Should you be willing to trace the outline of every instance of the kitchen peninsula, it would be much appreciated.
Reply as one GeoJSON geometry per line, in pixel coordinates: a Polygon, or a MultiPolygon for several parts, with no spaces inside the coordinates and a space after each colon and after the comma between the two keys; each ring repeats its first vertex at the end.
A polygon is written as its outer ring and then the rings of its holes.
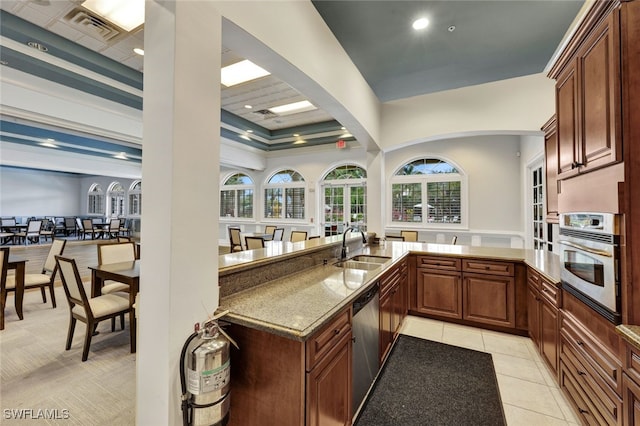
{"type": "Polygon", "coordinates": [[[380,341],[379,362],[381,367],[406,313],[422,315],[524,335],[528,332],[527,305],[527,270],[553,284],[560,283],[558,257],[541,251],[419,243],[391,242],[378,246],[363,245],[359,236],[348,239],[349,257],[375,256],[385,261],[377,266],[362,269],[336,266],[342,243],[341,235],[298,243],[280,243],[268,248],[220,256],[220,309],[228,311],[229,332],[241,348],[232,352],[232,373],[231,424],[242,424],[317,425],[327,416],[344,424],[352,424],[352,302],[378,283],[380,287],[380,341]],[[421,271],[437,272],[439,268],[451,268],[442,273],[447,279],[438,282],[436,294],[419,288],[421,271]],[[425,305],[436,309],[439,302],[445,307],[451,304],[462,307],[455,317],[426,312],[425,305]],[[489,296],[493,303],[485,303],[489,296]]]}

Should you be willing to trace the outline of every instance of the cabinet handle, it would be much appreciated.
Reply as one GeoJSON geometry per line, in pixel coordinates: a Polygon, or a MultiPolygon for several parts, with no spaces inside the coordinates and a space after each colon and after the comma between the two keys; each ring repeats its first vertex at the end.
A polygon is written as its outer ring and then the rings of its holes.
{"type": "Polygon", "coordinates": [[[589,413],[588,410],[587,410],[580,408],[579,407],[579,412],[582,414],[587,414],[589,413]]]}
{"type": "Polygon", "coordinates": [[[351,339],[351,340],[354,344],[356,342],[356,338],[354,335],[351,339]]]}
{"type": "Polygon", "coordinates": [[[543,292],[547,292],[549,290],[545,287],[543,287],[542,290],[543,292]]]}
{"type": "Polygon", "coordinates": [[[340,333],[340,329],[335,329],[334,332],[335,335],[338,335],[340,333]]]}
{"type": "Polygon", "coordinates": [[[489,270],[490,268],[490,266],[485,266],[485,270],[489,270]]]}
{"type": "Polygon", "coordinates": [[[583,346],[584,344],[585,343],[579,340],[576,342],[579,346],[583,346]]]}
{"type": "Polygon", "coordinates": [[[587,374],[583,371],[577,371],[578,375],[579,375],[583,376],[587,374]]]}

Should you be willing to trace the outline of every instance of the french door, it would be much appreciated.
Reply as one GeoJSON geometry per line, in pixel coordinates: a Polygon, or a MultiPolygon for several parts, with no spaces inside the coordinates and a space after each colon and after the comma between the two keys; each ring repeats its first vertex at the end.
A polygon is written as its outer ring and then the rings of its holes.
{"type": "Polygon", "coordinates": [[[366,187],[364,183],[332,183],[324,182],[323,187],[324,201],[323,205],[324,213],[324,235],[328,236],[342,233],[349,226],[358,226],[361,230],[366,231],[366,187]]]}

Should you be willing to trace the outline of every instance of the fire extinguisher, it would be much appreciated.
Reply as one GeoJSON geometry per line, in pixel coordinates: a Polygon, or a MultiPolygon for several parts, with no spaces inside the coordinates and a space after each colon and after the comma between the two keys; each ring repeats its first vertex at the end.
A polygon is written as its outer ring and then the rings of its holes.
{"type": "Polygon", "coordinates": [[[205,322],[202,326],[195,324],[195,331],[185,342],[182,349],[180,361],[180,374],[182,393],[183,426],[225,426],[229,419],[230,393],[230,343],[236,344],[221,328],[217,320],[228,312],[222,312],[205,322]]]}

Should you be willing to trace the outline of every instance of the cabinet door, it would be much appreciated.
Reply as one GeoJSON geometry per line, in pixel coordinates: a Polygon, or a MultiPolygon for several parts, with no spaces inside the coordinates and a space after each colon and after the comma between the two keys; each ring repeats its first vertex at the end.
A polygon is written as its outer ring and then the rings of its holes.
{"type": "Polygon", "coordinates": [[[419,268],[417,272],[417,293],[416,297],[417,307],[417,311],[423,313],[458,319],[462,319],[462,297],[461,278],[459,273],[451,272],[441,272],[419,268]]]}
{"type": "Polygon", "coordinates": [[[528,297],[527,309],[528,321],[528,329],[529,335],[535,345],[538,347],[540,343],[540,299],[537,291],[533,289],[529,286],[527,291],[528,297]]]}
{"type": "Polygon", "coordinates": [[[467,320],[488,324],[511,327],[515,327],[515,305],[514,278],[509,277],[474,274],[463,274],[463,299],[464,303],[463,312],[463,318],[467,320]]]}
{"type": "Polygon", "coordinates": [[[578,86],[576,72],[575,62],[572,62],[558,79],[556,86],[556,103],[557,125],[558,149],[557,160],[558,168],[557,172],[559,178],[563,178],[573,175],[577,173],[576,165],[578,141],[578,127],[577,90],[578,86]]]}
{"type": "Polygon", "coordinates": [[[541,354],[554,373],[557,373],[558,363],[559,328],[558,319],[558,309],[544,300],[542,298],[539,304],[540,336],[540,348],[541,354]]]}
{"type": "Polygon", "coordinates": [[[329,425],[342,426],[351,425],[352,375],[352,350],[351,333],[346,333],[340,341],[314,369],[307,374],[307,425],[314,426],[322,426],[329,425]]]}
{"type": "Polygon", "coordinates": [[[391,291],[392,302],[393,306],[393,312],[391,325],[391,329],[395,337],[399,331],[403,316],[403,312],[405,304],[403,300],[404,296],[404,292],[401,290],[404,286],[399,282],[391,291]]]}
{"type": "Polygon", "coordinates": [[[623,373],[623,392],[624,422],[623,424],[631,426],[640,426],[640,387],[630,377],[623,373]]]}
{"type": "Polygon", "coordinates": [[[621,160],[620,123],[620,63],[619,10],[614,10],[591,34],[584,44],[578,55],[580,74],[580,98],[582,132],[579,162],[584,164],[579,168],[581,172],[587,171],[613,163],[621,160]]]}
{"type": "Polygon", "coordinates": [[[391,347],[393,341],[394,331],[392,328],[392,320],[394,313],[394,301],[390,291],[380,296],[380,308],[379,312],[380,330],[380,363],[381,365],[391,347]]]}
{"type": "Polygon", "coordinates": [[[557,179],[558,169],[558,148],[556,122],[555,117],[548,122],[543,129],[545,132],[545,172],[546,194],[546,200],[547,222],[558,223],[558,183],[557,179]]]}

